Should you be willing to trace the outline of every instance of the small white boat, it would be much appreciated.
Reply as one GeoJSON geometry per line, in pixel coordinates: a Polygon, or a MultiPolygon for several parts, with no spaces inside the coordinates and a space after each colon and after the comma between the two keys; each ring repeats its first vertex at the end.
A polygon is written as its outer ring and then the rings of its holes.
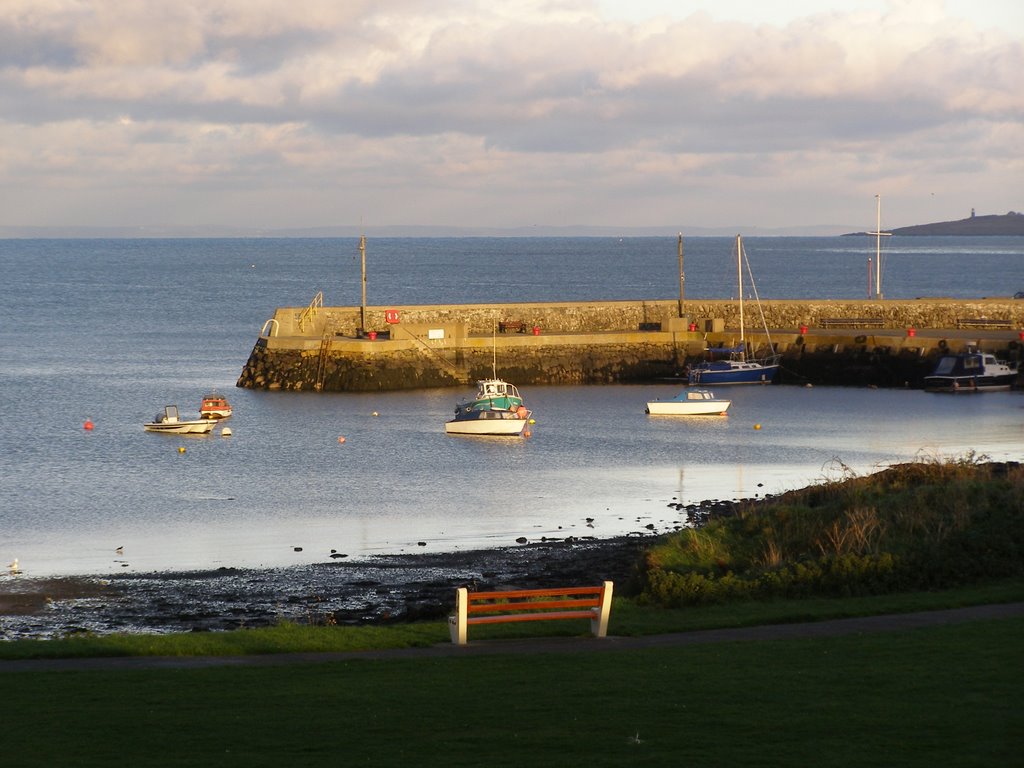
{"type": "Polygon", "coordinates": [[[671,400],[647,402],[646,413],[653,415],[682,415],[686,416],[699,415],[725,415],[731,404],[731,400],[720,400],[711,392],[707,390],[685,390],[671,400]]]}
{"type": "Polygon", "coordinates": [[[212,431],[216,423],[214,419],[180,420],[177,405],[167,405],[162,414],[158,413],[152,422],[148,422],[143,425],[146,431],[176,434],[207,434],[212,431]]]}
{"type": "Polygon", "coordinates": [[[222,419],[230,417],[233,411],[227,399],[213,391],[211,393],[203,397],[200,408],[200,417],[204,419],[222,419]]]}
{"type": "Polygon", "coordinates": [[[516,386],[495,378],[478,381],[478,390],[473,401],[461,404],[455,408],[455,417],[444,424],[446,434],[515,436],[523,434],[529,423],[531,413],[525,406],[516,386]]]}

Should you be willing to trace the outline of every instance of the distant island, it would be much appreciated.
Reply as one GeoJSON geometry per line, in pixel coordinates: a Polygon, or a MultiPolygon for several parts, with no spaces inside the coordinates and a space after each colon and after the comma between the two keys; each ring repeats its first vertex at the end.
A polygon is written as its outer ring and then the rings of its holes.
{"type": "MultiPolygon", "coordinates": [[[[971,216],[965,219],[897,228],[890,230],[891,235],[910,236],[1024,236],[1024,213],[1010,212],[1004,215],[989,215],[977,216],[972,209],[971,216]]],[[[861,235],[872,234],[866,232],[857,232],[848,235],[861,235]]]]}

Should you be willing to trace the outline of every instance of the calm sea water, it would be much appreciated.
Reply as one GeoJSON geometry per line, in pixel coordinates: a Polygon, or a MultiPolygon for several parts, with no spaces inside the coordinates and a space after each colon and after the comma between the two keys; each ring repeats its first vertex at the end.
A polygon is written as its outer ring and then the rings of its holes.
{"type": "MultiPolygon", "coordinates": [[[[683,519],[670,503],[753,497],[914,458],[956,456],[973,451],[998,459],[1022,459],[1024,397],[1016,392],[957,398],[912,391],[774,387],[728,390],[734,402],[729,417],[689,420],[645,416],[646,400],[674,395],[675,386],[531,387],[525,393],[538,421],[529,440],[468,439],[445,436],[442,425],[466,390],[438,390],[380,394],[255,392],[233,388],[261,327],[277,306],[303,306],[321,289],[327,304],[358,304],[360,268],[355,240],[0,240],[0,350],[0,567],[16,558],[31,576],[284,565],[328,561],[332,550],[354,559],[377,553],[437,551],[512,544],[516,540],[670,530],[683,519]],[[201,396],[213,388],[228,396],[235,408],[231,437],[178,437],[145,433],[141,425],[166,404],[177,404],[186,416],[197,413],[201,396]]],[[[678,289],[676,241],[672,238],[392,239],[368,242],[368,302],[378,304],[676,298],[678,289]]],[[[1024,238],[893,238],[884,255],[883,288],[887,298],[1004,296],[1024,288],[1024,238]]],[[[749,238],[745,243],[762,298],[861,298],[867,291],[868,238],[749,238]]],[[[691,298],[728,298],[735,294],[731,238],[696,238],[685,241],[686,291],[691,298]]]]}

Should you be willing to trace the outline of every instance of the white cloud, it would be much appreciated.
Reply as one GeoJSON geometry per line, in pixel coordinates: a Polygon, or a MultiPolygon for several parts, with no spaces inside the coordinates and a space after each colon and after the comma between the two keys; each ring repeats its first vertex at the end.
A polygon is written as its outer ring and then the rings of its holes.
{"type": "Polygon", "coordinates": [[[941,2],[836,2],[771,22],[739,13],[740,4],[671,3],[664,14],[630,17],[598,2],[541,0],[493,5],[470,0],[370,2],[244,0],[139,0],[126,7],[111,0],[11,0],[0,12],[0,225],[101,223],[236,224],[260,210],[263,225],[285,227],[340,223],[338,211],[357,211],[383,223],[701,225],[823,223],[851,221],[877,192],[904,197],[905,223],[958,217],[971,207],[993,213],[1018,208],[1024,99],[1018,86],[1024,55],[1021,37],[950,14],[941,2]],[[951,210],[935,211],[934,189],[970,190],[941,198],[951,210]]]}

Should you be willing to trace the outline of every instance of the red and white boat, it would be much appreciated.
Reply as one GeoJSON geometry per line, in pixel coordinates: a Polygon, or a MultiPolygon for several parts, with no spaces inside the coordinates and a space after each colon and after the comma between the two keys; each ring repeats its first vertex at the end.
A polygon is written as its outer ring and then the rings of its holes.
{"type": "Polygon", "coordinates": [[[232,416],[232,409],[226,398],[216,393],[211,393],[203,397],[200,409],[200,417],[203,419],[223,419],[232,416]]]}

